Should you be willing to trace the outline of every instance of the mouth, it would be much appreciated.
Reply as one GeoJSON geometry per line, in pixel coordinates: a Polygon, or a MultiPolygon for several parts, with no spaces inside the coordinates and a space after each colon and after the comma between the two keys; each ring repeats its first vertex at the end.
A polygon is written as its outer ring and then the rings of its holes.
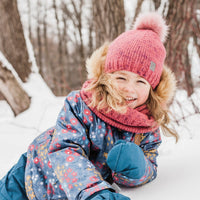
{"type": "Polygon", "coordinates": [[[125,99],[128,104],[129,104],[134,102],[138,99],[134,97],[128,97],[126,98],[125,99]]]}
{"type": "Polygon", "coordinates": [[[132,97],[128,97],[124,99],[127,101],[133,101],[137,99],[138,98],[132,97]]]}

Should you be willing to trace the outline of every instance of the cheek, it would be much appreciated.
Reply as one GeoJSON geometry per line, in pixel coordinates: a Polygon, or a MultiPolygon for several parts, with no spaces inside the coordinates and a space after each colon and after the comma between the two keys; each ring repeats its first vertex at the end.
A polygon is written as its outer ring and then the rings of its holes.
{"type": "Polygon", "coordinates": [[[141,100],[141,101],[146,102],[147,98],[148,100],[149,94],[149,90],[140,90],[139,93],[138,93],[141,100]]]}
{"type": "Polygon", "coordinates": [[[117,83],[117,81],[114,85],[114,87],[117,91],[121,91],[125,89],[124,88],[123,84],[117,83]]]}

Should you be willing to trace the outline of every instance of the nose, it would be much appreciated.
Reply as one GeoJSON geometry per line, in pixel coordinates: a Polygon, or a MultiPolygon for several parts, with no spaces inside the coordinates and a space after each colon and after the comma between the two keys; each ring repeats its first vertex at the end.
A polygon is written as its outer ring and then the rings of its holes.
{"type": "Polygon", "coordinates": [[[128,91],[131,95],[132,94],[136,92],[136,89],[133,83],[131,82],[129,82],[126,87],[127,93],[128,91]]]}

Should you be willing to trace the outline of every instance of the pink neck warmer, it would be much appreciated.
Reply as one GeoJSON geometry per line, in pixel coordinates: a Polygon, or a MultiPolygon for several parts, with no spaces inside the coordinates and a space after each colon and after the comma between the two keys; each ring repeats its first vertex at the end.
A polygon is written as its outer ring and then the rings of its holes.
{"type": "Polygon", "coordinates": [[[83,85],[83,86],[80,92],[81,96],[81,97],[88,107],[102,120],[110,125],[126,131],[137,133],[143,133],[153,131],[157,129],[158,125],[152,116],[150,115],[146,105],[142,105],[142,106],[135,108],[137,109],[128,108],[126,113],[124,114],[119,113],[113,110],[109,111],[111,112],[106,112],[106,109],[97,110],[96,107],[90,107],[89,105],[91,101],[90,100],[92,97],[92,93],[84,90],[89,84],[89,81],[86,81],[83,85]]]}

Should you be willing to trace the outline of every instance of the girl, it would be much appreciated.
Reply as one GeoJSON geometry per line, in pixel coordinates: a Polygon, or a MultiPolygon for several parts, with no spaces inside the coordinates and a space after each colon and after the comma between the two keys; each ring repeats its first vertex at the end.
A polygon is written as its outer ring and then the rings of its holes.
{"type": "MultiPolygon", "coordinates": [[[[178,139],[178,135],[165,126],[169,123],[168,109],[167,107],[173,96],[175,88],[175,77],[167,67],[163,68],[166,52],[163,45],[167,32],[167,26],[161,16],[156,13],[148,13],[138,17],[135,24],[134,29],[123,33],[110,44],[104,44],[100,49],[96,50],[87,62],[88,78],[80,91],[73,91],[67,96],[64,106],[59,115],[55,126],[38,136],[28,148],[26,166],[22,160],[14,168],[25,170],[25,190],[23,183],[24,173],[18,172],[13,185],[20,185],[19,193],[25,195],[20,199],[39,200],[49,199],[88,200],[99,200],[103,199],[118,200],[128,200],[129,198],[116,192],[113,187],[113,183],[130,187],[142,185],[155,179],[157,172],[157,164],[156,159],[158,155],[157,149],[161,142],[159,127],[163,128],[164,131],[178,139]]],[[[11,178],[16,171],[12,169],[7,177],[2,180],[1,187],[1,195],[6,199],[12,199],[9,188],[11,178]]]]}

